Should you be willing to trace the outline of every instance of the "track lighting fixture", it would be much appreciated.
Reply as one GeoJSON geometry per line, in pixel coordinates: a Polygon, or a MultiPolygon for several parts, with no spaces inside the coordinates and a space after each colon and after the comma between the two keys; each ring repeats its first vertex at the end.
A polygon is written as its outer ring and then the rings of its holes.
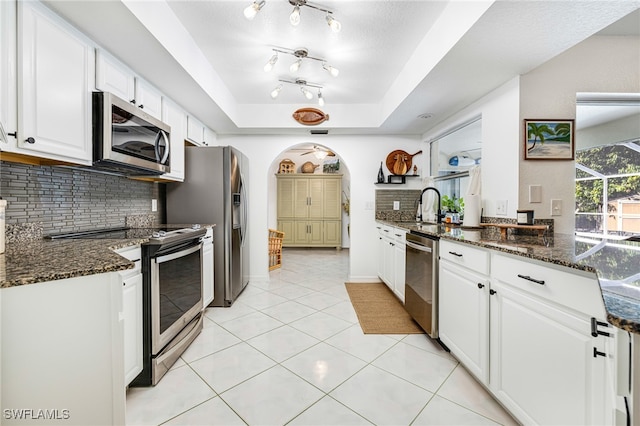
{"type": "Polygon", "coordinates": [[[244,9],[244,16],[249,20],[253,20],[257,14],[265,4],[265,0],[254,0],[253,3],[244,9]]]}
{"type": "Polygon", "coordinates": [[[273,67],[278,60],[278,56],[277,51],[264,66],[264,71],[266,72],[270,72],[273,68],[273,67]]]}
{"type": "Polygon", "coordinates": [[[341,23],[334,18],[333,17],[330,13],[327,13],[326,18],[327,23],[333,32],[337,33],[340,32],[341,28],[341,23]]]}
{"type": "MultiPolygon", "coordinates": [[[[326,20],[328,25],[332,31],[338,33],[341,29],[341,23],[333,17],[333,12],[317,5],[310,3],[306,0],[289,0],[289,3],[294,7],[289,17],[290,23],[295,26],[299,25],[301,20],[300,13],[300,9],[303,5],[320,11],[326,13],[326,20]]],[[[265,0],[254,0],[253,3],[244,9],[244,15],[248,20],[252,20],[265,4],[265,0]]]]}
{"type": "Polygon", "coordinates": [[[323,68],[324,69],[330,73],[333,77],[337,77],[339,74],[339,70],[334,67],[329,65],[324,62],[322,66],[323,68]]]}
{"type": "Polygon", "coordinates": [[[290,68],[290,72],[293,73],[297,72],[301,65],[302,61],[300,58],[295,61],[295,62],[291,64],[290,68]]]}
{"type": "Polygon", "coordinates": [[[298,59],[290,66],[290,72],[294,73],[298,71],[302,63],[303,58],[317,61],[322,63],[323,69],[330,73],[332,76],[337,77],[339,73],[339,69],[327,64],[326,59],[317,57],[309,56],[307,48],[299,48],[294,50],[283,48],[272,48],[274,54],[264,67],[264,71],[267,72],[271,71],[278,59],[278,53],[282,53],[294,56],[298,59]]]}
{"type": "MultiPolygon", "coordinates": [[[[290,80],[280,79],[279,82],[281,83],[285,83],[299,86],[301,92],[307,100],[313,99],[314,95],[308,88],[318,88],[318,101],[320,106],[324,106],[324,98],[321,92],[324,86],[314,83],[308,82],[302,79],[290,80]]],[[[272,99],[276,99],[280,92],[284,84],[279,84],[271,93],[272,99]]]]}
{"type": "Polygon", "coordinates": [[[301,91],[306,98],[306,99],[310,100],[313,98],[313,94],[307,89],[303,86],[300,87],[301,91]]]}
{"type": "Polygon", "coordinates": [[[283,86],[282,84],[279,84],[270,94],[272,98],[272,99],[276,99],[278,96],[283,86]]]}
{"type": "Polygon", "coordinates": [[[289,17],[290,23],[295,26],[299,25],[300,21],[300,9],[298,5],[295,5],[294,8],[289,17]]]}

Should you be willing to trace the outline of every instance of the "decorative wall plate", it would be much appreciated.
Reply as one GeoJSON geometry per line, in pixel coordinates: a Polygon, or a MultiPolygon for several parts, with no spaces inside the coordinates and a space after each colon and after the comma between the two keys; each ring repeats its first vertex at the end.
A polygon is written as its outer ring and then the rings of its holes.
{"type": "Polygon", "coordinates": [[[399,175],[404,175],[411,169],[412,165],[412,158],[417,155],[421,154],[423,152],[421,150],[413,154],[409,154],[402,150],[395,150],[388,154],[385,162],[388,169],[392,174],[399,175]]]}
{"type": "Polygon", "coordinates": [[[318,109],[314,108],[300,108],[292,114],[293,118],[299,123],[305,125],[317,125],[329,120],[329,115],[318,109]]]}

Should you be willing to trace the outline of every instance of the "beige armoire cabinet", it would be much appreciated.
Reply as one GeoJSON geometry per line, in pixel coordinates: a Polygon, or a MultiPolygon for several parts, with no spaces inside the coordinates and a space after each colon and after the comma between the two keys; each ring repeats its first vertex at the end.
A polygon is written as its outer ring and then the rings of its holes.
{"type": "Polygon", "coordinates": [[[277,200],[278,230],[283,231],[285,235],[283,241],[283,247],[332,247],[341,248],[342,210],[341,206],[342,196],[342,176],[329,174],[277,174],[277,200]]]}

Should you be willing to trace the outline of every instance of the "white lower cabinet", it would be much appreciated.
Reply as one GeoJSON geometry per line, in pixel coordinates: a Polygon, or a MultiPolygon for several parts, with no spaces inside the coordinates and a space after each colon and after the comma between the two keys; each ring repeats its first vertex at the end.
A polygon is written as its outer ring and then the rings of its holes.
{"type": "Polygon", "coordinates": [[[378,245],[378,276],[389,288],[397,296],[400,301],[404,303],[405,291],[405,272],[406,244],[405,240],[406,230],[388,225],[378,224],[377,226],[379,242],[378,245]]]}
{"type": "Polygon", "coordinates": [[[524,424],[543,424],[584,425],[608,424],[600,412],[604,401],[601,394],[605,387],[604,376],[606,357],[594,356],[594,349],[598,350],[598,339],[590,336],[590,319],[573,315],[565,310],[536,298],[517,291],[499,282],[494,282],[491,287],[495,292],[491,297],[491,374],[490,387],[502,403],[524,424]]]}
{"type": "Polygon", "coordinates": [[[124,327],[124,363],[125,385],[128,385],[143,369],[143,364],[142,344],[143,340],[142,331],[142,274],[140,273],[123,278],[123,305],[124,327]]]}
{"type": "MultiPolygon", "coordinates": [[[[441,260],[439,272],[439,338],[464,365],[468,370],[482,382],[487,384],[489,377],[489,283],[488,277],[475,273],[445,260],[441,260]]],[[[443,242],[442,250],[446,249],[443,242]]]]}
{"type": "Polygon", "coordinates": [[[116,252],[131,261],[135,262],[135,268],[119,272],[122,285],[123,315],[124,331],[124,371],[125,387],[143,370],[143,316],[142,311],[143,307],[142,290],[143,285],[141,269],[141,250],[139,245],[118,250],[116,252]]]}
{"type": "Polygon", "coordinates": [[[598,281],[595,276],[575,270],[474,247],[470,245],[441,240],[440,254],[439,309],[439,337],[461,362],[496,398],[518,421],[528,425],[612,425],[622,418],[621,400],[616,370],[617,334],[613,326],[607,325],[598,281]]]}
{"type": "Polygon", "coordinates": [[[2,339],[2,372],[0,409],[3,414],[2,425],[51,424],[53,418],[35,417],[39,411],[47,411],[58,420],[54,423],[74,425],[125,425],[125,390],[123,370],[123,317],[122,285],[117,272],[63,279],[0,289],[2,293],[0,323],[2,339]],[[11,410],[20,410],[24,413],[21,419],[11,410]]]}
{"type": "Polygon", "coordinates": [[[396,242],[394,248],[394,265],[395,269],[394,274],[394,288],[393,290],[397,297],[404,303],[405,295],[405,267],[406,253],[405,232],[401,232],[400,236],[396,237],[396,242]]]}
{"type": "Polygon", "coordinates": [[[384,276],[384,270],[385,266],[384,259],[384,250],[386,242],[385,241],[383,228],[381,224],[377,224],[376,228],[378,232],[377,255],[377,274],[382,280],[384,276]]]}

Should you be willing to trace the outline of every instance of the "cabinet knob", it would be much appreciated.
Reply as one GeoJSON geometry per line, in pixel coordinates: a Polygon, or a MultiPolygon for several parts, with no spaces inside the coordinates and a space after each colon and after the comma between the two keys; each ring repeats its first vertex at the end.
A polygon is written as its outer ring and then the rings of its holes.
{"type": "Polygon", "coordinates": [[[144,105],[142,104],[138,106],[140,107],[138,108],[143,109],[144,107],[144,105]]]}
{"type": "Polygon", "coordinates": [[[133,104],[135,104],[135,99],[131,99],[129,102],[133,104]]]}
{"type": "Polygon", "coordinates": [[[490,289],[490,295],[494,295],[498,292],[492,289],[490,289]]]}
{"type": "Polygon", "coordinates": [[[35,143],[35,139],[33,137],[29,137],[24,141],[30,144],[34,144],[35,143]]]}
{"type": "Polygon", "coordinates": [[[485,287],[485,285],[481,283],[478,283],[477,285],[479,289],[481,289],[485,287]]]}

